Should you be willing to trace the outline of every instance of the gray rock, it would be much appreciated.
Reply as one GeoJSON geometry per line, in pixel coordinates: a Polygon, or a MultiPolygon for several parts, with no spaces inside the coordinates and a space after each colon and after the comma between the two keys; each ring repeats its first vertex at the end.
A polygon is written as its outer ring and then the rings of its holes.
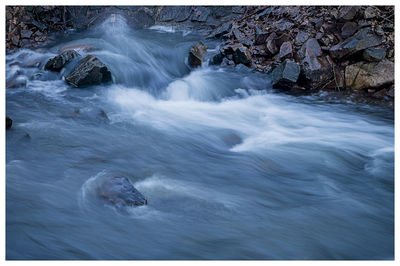
{"type": "Polygon", "coordinates": [[[276,44],[276,37],[277,37],[276,33],[272,33],[267,39],[266,42],[267,42],[266,46],[268,51],[273,55],[277,53],[279,50],[276,44]]]}
{"type": "Polygon", "coordinates": [[[254,44],[257,45],[263,44],[265,43],[268,36],[268,32],[262,31],[258,26],[257,24],[255,27],[255,40],[254,44]]]}
{"type": "Polygon", "coordinates": [[[111,73],[107,67],[107,66],[102,63],[96,56],[91,55],[87,55],[86,57],[79,61],[79,62],[72,71],[66,78],[66,82],[76,87],[80,87],[90,85],[96,85],[107,82],[111,81],[111,73]]]}
{"type": "Polygon", "coordinates": [[[347,38],[354,34],[358,29],[358,27],[357,23],[353,22],[346,22],[343,26],[341,30],[341,35],[345,38],[347,38]]]}
{"type": "Polygon", "coordinates": [[[378,88],[385,85],[394,84],[394,63],[388,60],[384,60],[380,62],[368,63],[359,62],[352,65],[347,66],[345,70],[345,81],[346,87],[356,90],[371,88],[378,88]]]}
{"type": "Polygon", "coordinates": [[[297,35],[296,36],[295,41],[296,45],[301,45],[310,38],[311,35],[308,33],[304,31],[299,31],[297,35]]]}
{"type": "Polygon", "coordinates": [[[290,42],[285,42],[281,45],[280,50],[279,57],[282,58],[292,55],[292,46],[290,42]]]}
{"type": "Polygon", "coordinates": [[[145,197],[137,190],[134,187],[129,180],[125,177],[114,177],[105,181],[98,189],[98,194],[101,199],[106,203],[107,203],[119,206],[138,206],[147,205],[147,201],[145,197]]]}
{"type": "Polygon", "coordinates": [[[338,18],[338,19],[347,20],[349,21],[353,19],[357,14],[360,8],[361,7],[355,6],[343,6],[339,9],[338,18]]]}
{"type": "Polygon", "coordinates": [[[315,38],[310,38],[312,39],[308,39],[303,45],[299,51],[299,54],[301,58],[302,58],[308,55],[309,56],[313,56],[317,57],[322,55],[322,51],[320,46],[318,42],[315,38]]]}
{"type": "Polygon", "coordinates": [[[330,53],[333,58],[339,59],[344,57],[366,49],[372,47],[380,45],[383,41],[382,37],[376,35],[372,32],[371,28],[364,28],[359,30],[356,34],[349,38],[337,44],[330,48],[330,53]]]}
{"type": "Polygon", "coordinates": [[[23,38],[24,38],[28,39],[32,36],[33,32],[29,30],[21,30],[20,34],[22,39],[23,38]]]}
{"type": "Polygon", "coordinates": [[[272,85],[276,88],[291,88],[291,86],[297,82],[300,72],[300,66],[296,63],[295,62],[288,59],[286,59],[286,60],[276,67],[271,73],[271,81],[272,85]]]}
{"type": "Polygon", "coordinates": [[[211,10],[209,8],[205,7],[197,7],[194,11],[191,17],[191,19],[192,21],[205,22],[210,14],[211,12],[211,10]]]}
{"type": "Polygon", "coordinates": [[[242,14],[245,13],[246,9],[246,7],[244,6],[235,6],[233,7],[232,8],[232,13],[238,14],[242,14]]]}
{"type": "Polygon", "coordinates": [[[80,56],[80,54],[74,50],[68,50],[61,53],[61,54],[54,57],[48,60],[45,66],[45,69],[53,71],[60,71],[66,64],[70,62],[74,59],[80,56]]]}
{"type": "Polygon", "coordinates": [[[209,36],[210,37],[212,37],[219,38],[225,34],[229,33],[232,27],[232,23],[231,22],[228,22],[224,23],[215,29],[209,36]]]}
{"type": "Polygon", "coordinates": [[[198,43],[192,46],[189,52],[188,62],[191,67],[197,67],[202,65],[203,59],[206,54],[207,50],[207,48],[202,42],[198,42],[198,43]]]}
{"type": "Polygon", "coordinates": [[[308,88],[315,89],[319,89],[333,79],[333,66],[334,68],[333,62],[328,56],[324,57],[319,57],[312,55],[306,54],[305,58],[301,61],[302,69],[302,75],[305,80],[305,84],[308,88]]]}
{"type": "Polygon", "coordinates": [[[371,7],[367,7],[364,12],[364,18],[367,19],[371,19],[376,17],[376,12],[375,8],[371,7]]]}
{"type": "Polygon", "coordinates": [[[367,61],[371,62],[375,62],[380,61],[384,59],[386,55],[386,49],[384,48],[370,48],[363,51],[363,58],[367,61]]]}
{"type": "Polygon", "coordinates": [[[157,20],[161,22],[167,22],[175,20],[175,21],[180,22],[181,22],[189,18],[191,12],[191,8],[187,6],[163,6],[161,10],[157,17],[157,20]]]}
{"type": "Polygon", "coordinates": [[[294,24],[284,19],[281,19],[275,23],[274,26],[278,31],[282,31],[282,32],[290,30],[294,25],[294,24]]]}

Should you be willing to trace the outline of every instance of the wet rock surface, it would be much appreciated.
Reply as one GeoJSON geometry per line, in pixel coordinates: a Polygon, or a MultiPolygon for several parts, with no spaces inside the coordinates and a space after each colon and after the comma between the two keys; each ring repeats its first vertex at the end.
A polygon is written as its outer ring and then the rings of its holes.
{"type": "Polygon", "coordinates": [[[104,83],[111,81],[111,73],[105,64],[100,61],[96,56],[88,55],[84,58],[83,58],[65,79],[67,82],[75,87],[79,87],[104,83]]]}
{"type": "Polygon", "coordinates": [[[101,199],[106,203],[107,203],[119,206],[138,206],[147,205],[147,200],[139,191],[135,189],[131,182],[125,177],[112,177],[105,181],[98,189],[98,194],[101,199]]]}
{"type": "Polygon", "coordinates": [[[70,62],[74,59],[80,56],[80,54],[74,50],[68,50],[61,53],[61,54],[54,57],[48,60],[45,66],[45,69],[53,71],[60,71],[66,64],[70,62]]]}
{"type": "Polygon", "coordinates": [[[207,47],[202,42],[198,42],[198,43],[192,46],[189,52],[188,62],[191,67],[198,67],[202,65],[204,56],[205,56],[207,51],[207,47]]]}

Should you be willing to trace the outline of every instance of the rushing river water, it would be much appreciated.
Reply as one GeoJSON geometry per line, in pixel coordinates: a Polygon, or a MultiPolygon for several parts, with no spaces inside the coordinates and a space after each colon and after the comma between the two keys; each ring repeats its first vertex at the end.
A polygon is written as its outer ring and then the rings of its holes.
{"type": "MultiPolygon", "coordinates": [[[[190,71],[187,65],[187,49],[201,38],[195,33],[159,27],[133,31],[120,19],[113,23],[109,20],[90,32],[71,34],[56,45],[39,51],[23,50],[7,55],[6,77],[10,78],[16,75],[28,79],[26,88],[6,89],[6,112],[14,121],[13,127],[6,135],[6,259],[394,259],[394,120],[392,111],[370,106],[325,100],[319,96],[296,97],[274,92],[271,88],[267,76],[240,68],[225,68],[206,66],[190,71]],[[60,79],[62,74],[43,71],[43,65],[47,59],[58,54],[61,47],[77,44],[92,44],[98,49],[90,53],[99,57],[113,72],[113,84],[80,89],[73,88],[60,79]],[[96,188],[104,179],[113,176],[126,176],[148,200],[149,205],[121,210],[100,203],[95,195],[96,188]]],[[[206,42],[210,54],[216,51],[218,42],[206,42]]]]}

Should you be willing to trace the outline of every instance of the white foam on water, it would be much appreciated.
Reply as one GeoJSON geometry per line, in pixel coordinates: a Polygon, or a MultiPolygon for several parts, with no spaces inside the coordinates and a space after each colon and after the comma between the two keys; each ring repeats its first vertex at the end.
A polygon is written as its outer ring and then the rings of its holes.
{"type": "Polygon", "coordinates": [[[149,198],[157,198],[161,199],[170,198],[174,198],[178,196],[182,196],[211,203],[217,203],[222,205],[227,208],[233,209],[239,207],[240,203],[245,201],[236,198],[235,196],[226,194],[217,190],[211,189],[197,183],[186,181],[177,180],[159,175],[156,174],[143,180],[139,181],[134,184],[135,187],[149,198]]]}

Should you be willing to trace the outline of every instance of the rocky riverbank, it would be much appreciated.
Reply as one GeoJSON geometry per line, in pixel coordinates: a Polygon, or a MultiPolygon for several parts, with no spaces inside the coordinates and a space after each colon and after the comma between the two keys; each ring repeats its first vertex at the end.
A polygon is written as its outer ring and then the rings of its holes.
{"type": "Polygon", "coordinates": [[[270,74],[274,88],[297,93],[301,92],[332,91],[346,96],[350,95],[352,99],[392,106],[394,101],[394,6],[317,6],[297,6],[293,7],[283,6],[219,6],[210,7],[196,6],[100,7],[96,6],[84,7],[46,6],[42,7],[6,7],[7,23],[6,50],[22,48],[40,47],[52,41],[56,32],[66,34],[71,30],[84,30],[92,27],[111,14],[122,14],[132,26],[145,28],[155,25],[171,25],[178,28],[195,29],[204,32],[205,38],[216,38],[221,40],[219,51],[209,63],[218,65],[231,66],[243,64],[254,70],[270,74]]]}

